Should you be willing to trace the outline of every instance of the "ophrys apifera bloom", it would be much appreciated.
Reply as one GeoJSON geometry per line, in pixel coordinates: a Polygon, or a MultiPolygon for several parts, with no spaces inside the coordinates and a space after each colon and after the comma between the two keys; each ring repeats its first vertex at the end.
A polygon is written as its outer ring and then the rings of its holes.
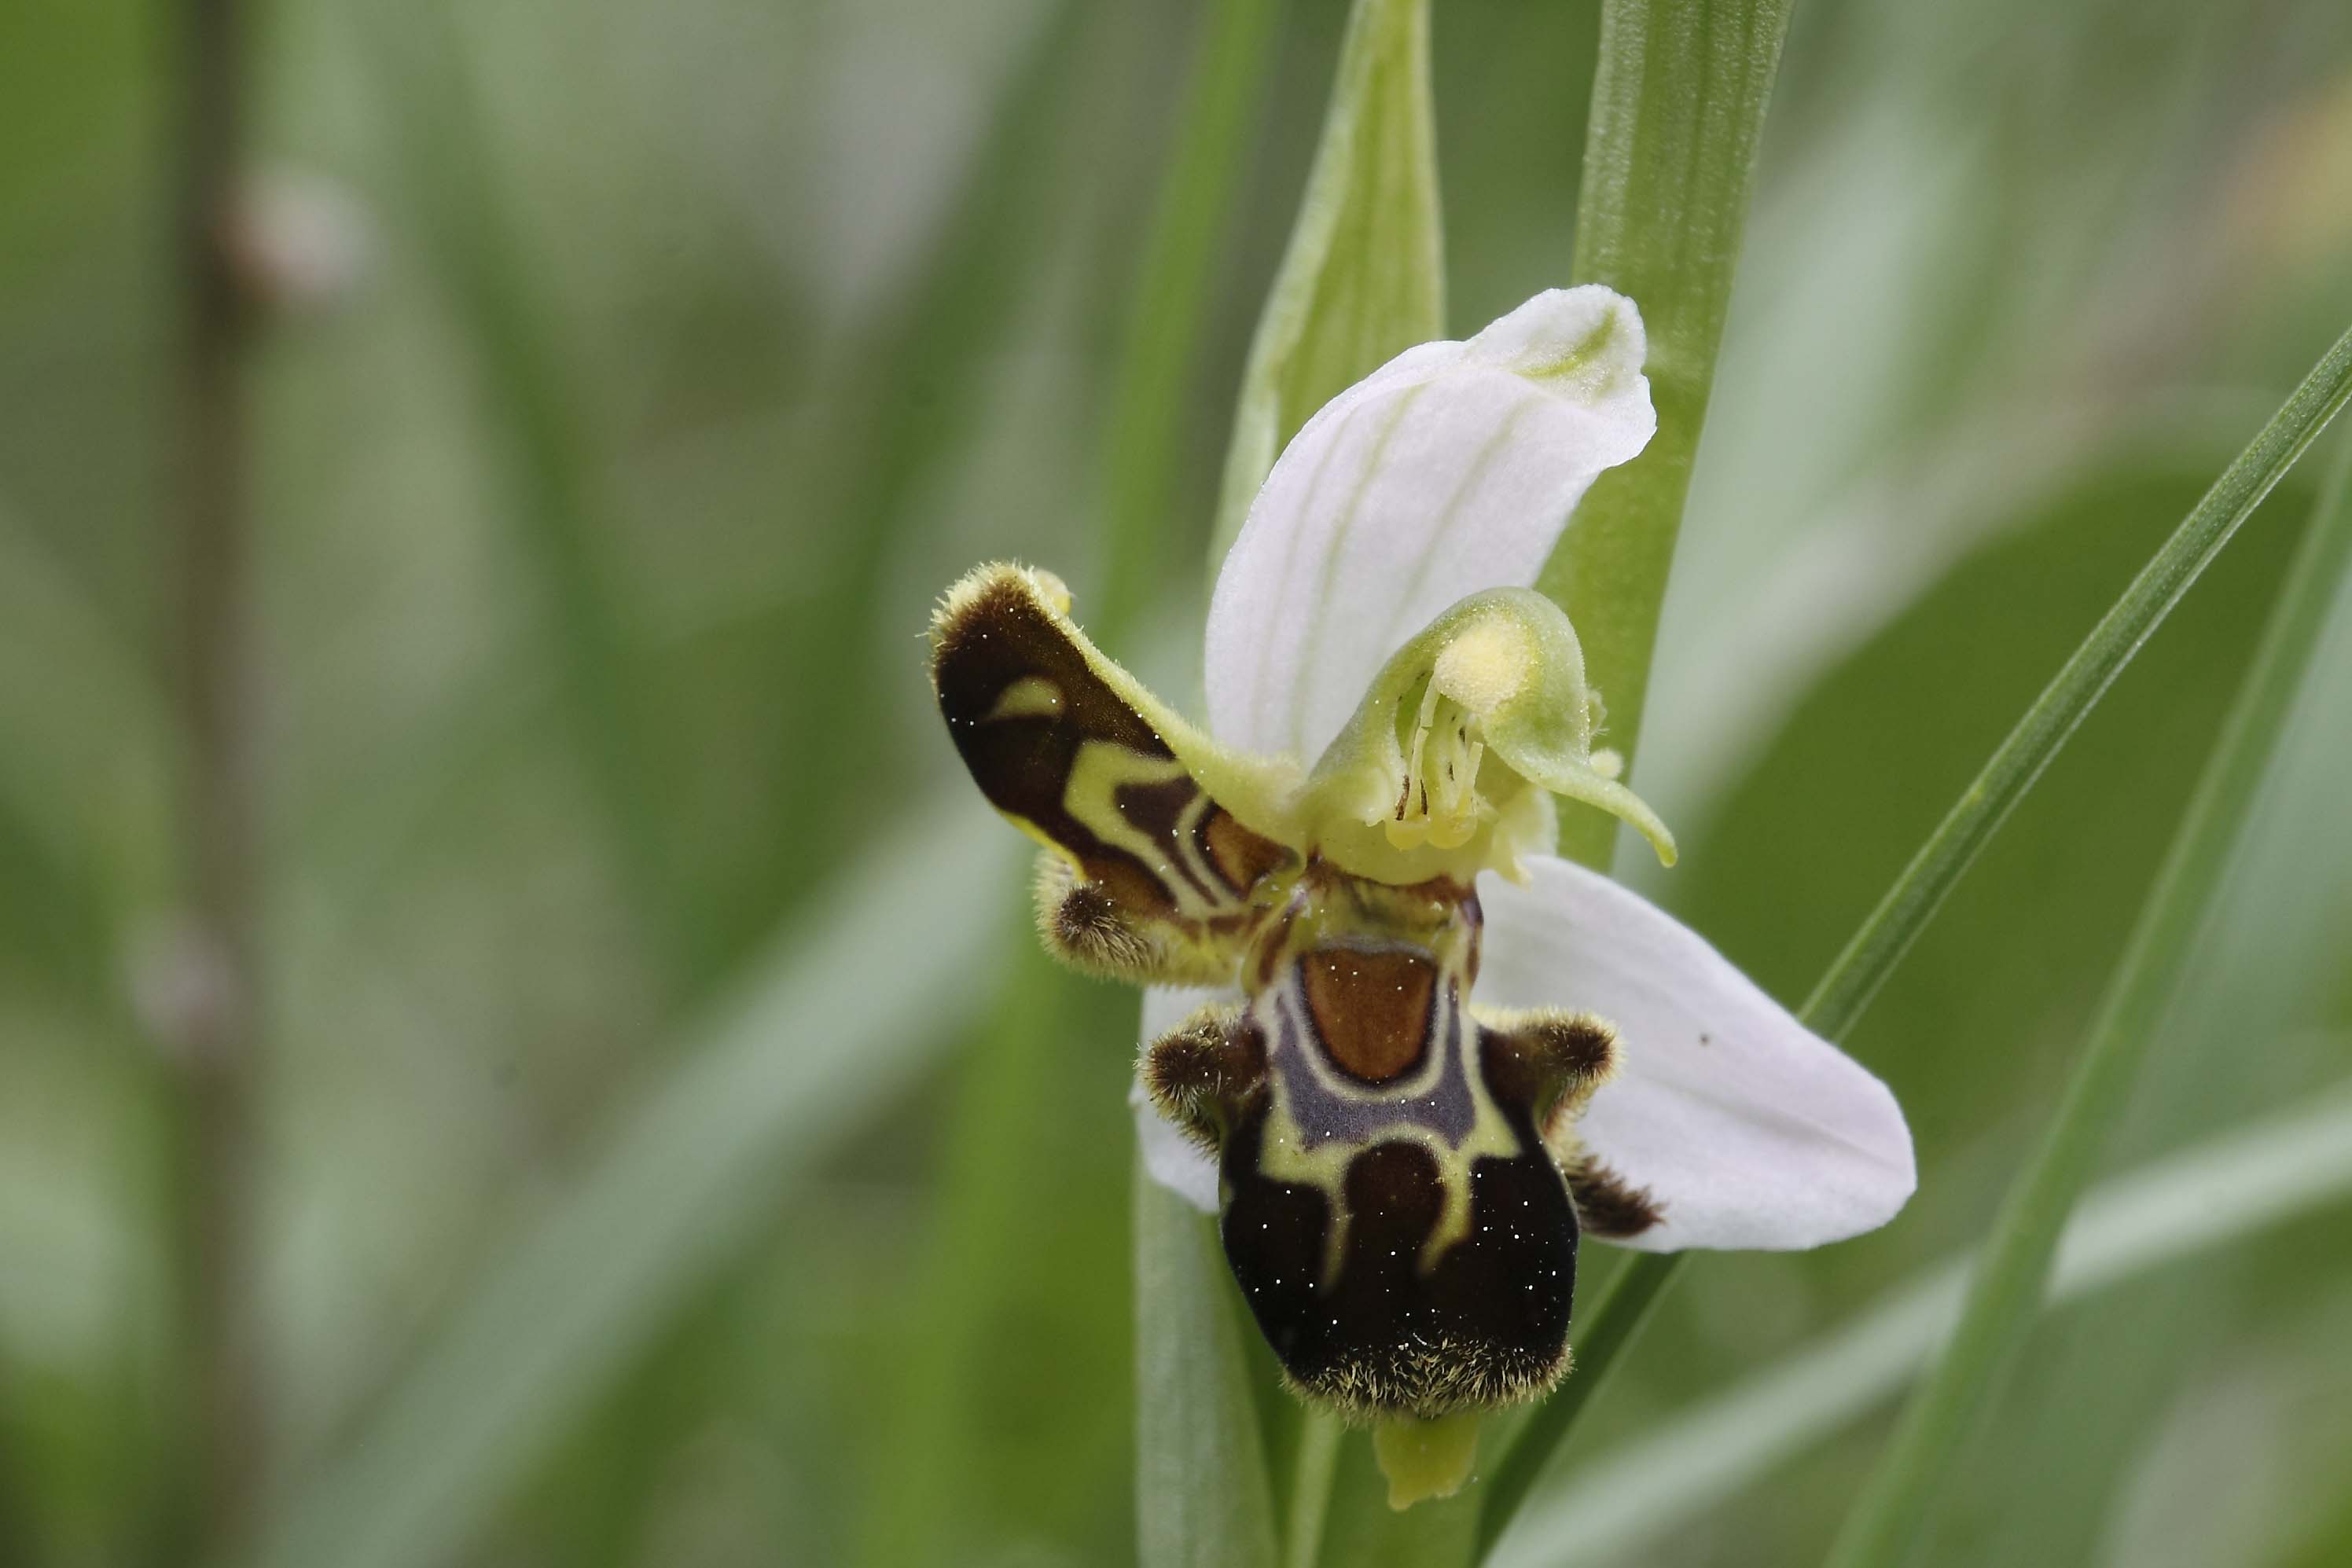
{"type": "Polygon", "coordinates": [[[1654,430],[1638,315],[1624,298],[1594,287],[1542,294],[1469,340],[1412,349],[1325,406],[1276,463],[1219,575],[1206,638],[1207,726],[1190,723],[1091,645],[1050,573],[1002,564],[975,570],[947,593],[934,622],[934,685],[953,740],[986,797],[1042,844],[1038,914],[1046,946],[1080,967],[1150,987],[1140,1077],[1146,1155],[1155,1176],[1215,1213],[1234,1280],[1297,1392],[1354,1418],[1430,1423],[1540,1395],[1565,1375],[1579,1237],[1649,1249],[1811,1247],[1883,1224],[1913,1190],[1911,1145],[1899,1109],[1878,1080],[1804,1028],[1680,923],[1610,879],[1555,857],[1557,810],[1604,810],[1630,823],[1672,864],[1668,830],[1624,783],[1570,621],[1528,585],[1593,477],[1638,453],[1654,430]]]}

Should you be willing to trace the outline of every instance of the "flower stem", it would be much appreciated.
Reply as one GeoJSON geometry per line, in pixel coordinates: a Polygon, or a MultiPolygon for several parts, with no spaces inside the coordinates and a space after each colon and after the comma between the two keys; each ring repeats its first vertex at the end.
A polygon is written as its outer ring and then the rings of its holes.
{"type": "Polygon", "coordinates": [[[1339,1450],[1346,1430],[1336,1416],[1324,1410],[1310,1407],[1306,1411],[1300,1430],[1286,1523],[1283,1559],[1284,1568],[1314,1568],[1319,1556],[1339,1450]]]}
{"type": "MultiPolygon", "coordinates": [[[[1907,1404],[1895,1434],[1830,1553],[1831,1568],[1878,1568],[1906,1561],[1922,1533],[1938,1488],[1992,1403],[2039,1315],[2059,1235],[2135,1082],[2244,826],[2321,633],[2344,589],[2346,563],[2352,559],[2352,446],[2347,446],[2288,574],[2264,637],[2116,972],[2043,1145],[2004,1200],[1988,1251],[1974,1272],[1959,1325],[1936,1372],[1907,1404]]],[[[2332,357],[2352,361],[2352,334],[2332,357]]],[[[2278,433],[2277,420],[2256,449],[2278,433]]]]}
{"type": "Polygon", "coordinates": [[[1231,1283],[1210,1228],[1179,1197],[1156,1183],[1138,1158],[1132,1175],[1136,1341],[1138,1562],[1141,1568],[1272,1568],[1280,1561],[1270,1475],[1241,1336],[1245,1333],[1230,1301],[1231,1283]]]}
{"type": "MultiPolygon", "coordinates": [[[[2352,394],[2352,331],[2336,343],[2259,434],[2231,464],[2036,699],[1825,974],[1799,1014],[1811,1029],[1834,1040],[1849,1030],[1962,874],[2098,700],[2209,562],[2352,394]]],[[[1597,1385],[1679,1266],[1680,1255],[1642,1255],[1633,1258],[1609,1295],[1579,1331],[1579,1369],[1572,1382],[1597,1385]]],[[[1480,1520],[1481,1554],[1498,1538],[1591,1397],[1588,1390],[1557,1417],[1541,1407],[1499,1461],[1480,1520]]]]}

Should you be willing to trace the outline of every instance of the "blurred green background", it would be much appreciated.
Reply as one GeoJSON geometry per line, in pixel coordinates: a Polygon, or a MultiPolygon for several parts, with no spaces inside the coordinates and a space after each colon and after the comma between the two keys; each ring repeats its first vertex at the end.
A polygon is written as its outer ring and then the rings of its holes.
{"type": "MultiPolygon", "coordinates": [[[[1200,0],[316,1],[252,16],[247,251],[262,285],[248,367],[259,1011],[249,1304],[261,1332],[259,1501],[238,1532],[288,1563],[1097,1565],[1133,1557],[1128,1113],[1134,997],[1055,973],[1029,943],[1017,844],[961,781],[924,688],[919,638],[932,595],[977,559],[1016,555],[1061,571],[1085,608],[1105,569],[1106,440],[1156,201],[1203,15],[1200,0]]],[[[2352,311],[2352,10],[2332,1],[1805,1],[1790,41],[1662,644],[1639,779],[1683,839],[1682,868],[1643,883],[1788,1001],[1800,998],[2027,700],[2352,311]]],[[[181,1563],[206,1548],[184,1218],[189,1114],[163,1033],[180,971],[191,855],[180,631],[178,9],[109,0],[0,0],[0,1563],[181,1563]]],[[[1920,1145],[1920,1197],[1886,1232],[1812,1256],[1709,1258],[1689,1271],[1578,1440],[1594,1453],[1799,1343],[1980,1232],[2050,1107],[2309,510],[2317,465],[2292,476],[2118,685],[1910,956],[1851,1043],[1904,1099],[1920,1145]]],[[[2229,1245],[2053,1315],[1939,1521],[1936,1563],[2326,1565],[2352,1560],[2352,1203],[2229,1245]]],[[[2113,1160],[2125,1167],[2352,1078],[2352,652],[2336,637],[2113,1160]]],[[[1595,38],[1590,3],[1440,0],[1433,47],[1453,328],[1465,333],[1566,274],[1595,38]]],[[[1111,649],[1176,693],[1194,680],[1209,520],[1240,361],[1305,178],[1345,5],[1288,0],[1226,207],[1203,219],[1213,266],[1182,384],[1159,388],[1177,461],[1150,504],[1157,597],[1111,649]]],[[[1817,1557],[1885,1434],[1877,1416],[1633,1556],[1645,1563],[1802,1563],[1817,1557]]]]}

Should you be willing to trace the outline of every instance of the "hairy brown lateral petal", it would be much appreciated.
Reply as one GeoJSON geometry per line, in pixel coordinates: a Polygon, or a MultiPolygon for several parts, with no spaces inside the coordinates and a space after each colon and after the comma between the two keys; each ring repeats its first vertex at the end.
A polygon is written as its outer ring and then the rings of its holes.
{"type": "Polygon", "coordinates": [[[1202,790],[1154,726],[1106,679],[1092,650],[1042,601],[1034,580],[1015,568],[985,568],[951,590],[933,625],[933,684],[951,738],[976,783],[992,804],[1049,844],[1060,867],[1041,873],[1038,886],[1039,929],[1051,951],[1086,970],[1145,983],[1213,983],[1229,978],[1258,913],[1249,900],[1257,881],[1297,862],[1293,852],[1244,827],[1202,790]]]}
{"type": "Polygon", "coordinates": [[[1239,1119],[1251,1096],[1260,1092],[1265,1075],[1265,1052],[1260,1033],[1245,1021],[1240,1006],[1228,1004],[1202,1009],[1144,1050],[1140,1075],[1146,1092],[1160,1111],[1209,1153],[1215,1153],[1220,1139],[1239,1119]]]}
{"type": "Polygon", "coordinates": [[[1573,1160],[1567,1172],[1567,1181],[1581,1227],[1591,1234],[1614,1240],[1636,1237],[1664,1220],[1664,1207],[1646,1189],[1632,1186],[1596,1157],[1587,1154],[1573,1160]]]}
{"type": "Polygon", "coordinates": [[[1080,880],[1076,866],[1051,852],[1039,855],[1035,886],[1035,902],[1040,939],[1051,953],[1084,971],[1117,979],[1129,976],[1155,965],[1157,949],[1150,934],[1127,918],[1118,901],[1103,885],[1080,880]]]}

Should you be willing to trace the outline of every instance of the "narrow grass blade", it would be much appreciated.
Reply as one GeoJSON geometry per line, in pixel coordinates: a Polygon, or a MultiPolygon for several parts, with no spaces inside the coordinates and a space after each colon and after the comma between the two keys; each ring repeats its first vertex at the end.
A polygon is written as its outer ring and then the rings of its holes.
{"type": "MultiPolygon", "coordinates": [[[[1833,1040],[1851,1028],[1948,892],[2113,681],[2230,537],[2352,394],[2352,333],[2346,334],[2191,511],[2011,731],[1824,976],[1799,1014],[1810,1027],[1833,1040]]],[[[1482,1550],[1498,1538],[1584,1407],[1550,1402],[1538,1408],[1497,1464],[1481,1521],[1482,1550]]],[[[1618,1303],[1639,1317],[1682,1265],[1682,1254],[1643,1254],[1632,1259],[1612,1297],[1578,1329],[1579,1378],[1599,1382],[1632,1333],[1616,1322],[1618,1303]]]]}
{"type": "Polygon", "coordinates": [[[1833,1038],[1851,1026],[1965,870],[2109,685],[2264,497],[2279,482],[2352,395],[2352,331],[2340,338],[2248,446],[2240,453],[2040,695],[1817,985],[1803,1010],[1810,1023],[1833,1038]]]}
{"type": "Polygon", "coordinates": [[[812,902],[823,916],[782,935],[740,995],[691,1039],[652,1059],[678,1065],[651,1088],[598,1159],[506,1245],[342,1457],[306,1480],[268,1527],[252,1563],[270,1568],[420,1568],[446,1560],[467,1542],[583,1405],[594,1397],[772,1213],[778,1186],[920,1070],[1006,933],[942,890],[1001,884],[1013,874],[1019,841],[961,797],[918,810],[911,829],[848,884],[812,902]]]}
{"type": "MultiPolygon", "coordinates": [[[[2340,595],[2352,549],[2352,447],[2347,447],[2293,565],[2261,647],[2116,971],[2043,1145],[2005,1199],[1956,1335],[1932,1378],[1915,1397],[1828,1559],[1834,1568],[1876,1568],[1906,1562],[1923,1531],[1939,1487],[1994,1399],[2035,1322],[2060,1233],[2135,1081],[2244,824],[2310,660],[2340,595]]],[[[2352,333],[2330,357],[2340,361],[2333,400],[2308,383],[2280,418],[2286,421],[2309,394],[2306,434],[2277,435],[2275,480],[2352,386],[2352,333]]],[[[2243,483],[2252,499],[2269,487],[2243,483]]]]}
{"type": "MultiPolygon", "coordinates": [[[[856,619],[881,601],[887,571],[942,472],[964,449],[988,407],[986,390],[1063,217],[1063,202],[1075,179],[1070,155],[1085,84],[1097,77],[1100,45],[1124,24],[1119,12],[1076,0],[1048,0],[1008,74],[949,210],[917,276],[878,317],[875,329],[838,367],[823,400],[840,411],[835,460],[822,465],[804,503],[819,537],[827,613],[801,616],[780,656],[784,668],[827,668],[792,722],[803,735],[857,735],[908,676],[905,664],[866,657],[842,659],[841,649],[864,645],[856,619]]],[[[803,842],[821,845],[850,831],[865,809],[856,790],[795,785],[812,794],[794,812],[803,842]]]]}
{"type": "MultiPolygon", "coordinates": [[[[1630,759],[1639,730],[1656,631],[1716,365],[1752,186],[1755,154],[1789,23],[1789,0],[1606,0],[1583,163],[1573,278],[1606,284],[1631,297],[1642,310],[1650,348],[1647,369],[1660,428],[1641,457],[1602,475],[1580,505],[1537,584],[1577,625],[1592,682],[1610,705],[1610,744],[1630,759]]],[[[1477,1552],[1487,1551],[1674,1275],[1676,1257],[1646,1253],[1633,1258],[1577,1333],[1578,1369],[1559,1396],[1538,1406],[1499,1454],[1478,1517],[1477,1552]]],[[[1606,871],[1613,855],[1618,824],[1597,812],[1564,813],[1561,855],[1606,871]]]]}
{"type": "MultiPolygon", "coordinates": [[[[1490,1560],[1495,1568],[1559,1568],[1619,1560],[1640,1551],[1768,1475],[1899,1389],[1948,1337],[1960,1312],[1969,1262],[1958,1257],[1924,1270],[1850,1321],[1764,1369],[1590,1463],[1522,1514],[1490,1560]]],[[[2088,1194],[2064,1230],[2048,1294],[2053,1303],[2074,1301],[2205,1251],[2224,1247],[2352,1197],[2352,1087],[2294,1112],[2239,1129],[2106,1182],[2088,1194]]]]}
{"type": "MultiPolygon", "coordinates": [[[[1606,284],[1633,298],[1643,313],[1649,346],[1648,371],[1659,430],[1641,457],[1602,475],[1580,505],[1538,583],[1576,623],[1592,682],[1609,704],[1610,744],[1630,758],[1638,735],[1656,628],[1708,400],[1749,200],[1756,151],[1788,25],[1790,0],[1605,0],[1580,191],[1573,279],[1606,284]]],[[[1570,812],[1563,817],[1562,854],[1605,870],[1617,825],[1594,812],[1570,812]]]]}
{"type": "Polygon", "coordinates": [[[365,13],[405,190],[436,271],[478,359],[482,405],[509,490],[499,514],[510,522],[541,601],[546,636],[587,777],[612,831],[616,863],[673,985],[694,967],[697,930],[658,810],[654,728],[638,686],[606,552],[614,530],[613,499],[599,478],[598,445],[507,195],[499,187],[498,139],[490,133],[455,17],[440,4],[365,13]]]}

